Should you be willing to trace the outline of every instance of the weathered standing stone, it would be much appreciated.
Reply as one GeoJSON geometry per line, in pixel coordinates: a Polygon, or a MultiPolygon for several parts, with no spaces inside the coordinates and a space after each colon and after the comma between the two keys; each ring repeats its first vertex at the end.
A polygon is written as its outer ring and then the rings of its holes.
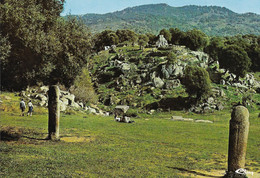
{"type": "Polygon", "coordinates": [[[48,139],[54,140],[58,140],[59,138],[59,128],[60,110],[60,104],[59,100],[60,92],[59,87],[56,85],[51,85],[48,92],[49,99],[48,104],[49,115],[48,130],[48,139]]]}
{"type": "Polygon", "coordinates": [[[228,172],[233,172],[240,168],[244,168],[245,166],[245,159],[246,153],[247,143],[249,128],[249,114],[248,109],[242,106],[238,106],[236,107],[235,107],[233,111],[232,111],[230,123],[229,141],[228,162],[228,172]]]}

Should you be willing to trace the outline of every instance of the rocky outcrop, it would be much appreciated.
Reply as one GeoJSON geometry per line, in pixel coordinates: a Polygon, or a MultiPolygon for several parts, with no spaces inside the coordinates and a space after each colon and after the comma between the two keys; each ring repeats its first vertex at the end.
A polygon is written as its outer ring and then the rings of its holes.
{"type": "Polygon", "coordinates": [[[167,47],[168,46],[168,42],[167,41],[164,37],[163,35],[159,35],[159,38],[157,42],[156,41],[156,45],[159,49],[159,47],[167,47]]]}
{"type": "MultiPolygon", "coordinates": [[[[65,111],[69,108],[71,108],[77,110],[84,110],[89,112],[89,113],[101,115],[105,115],[107,114],[94,105],[90,106],[86,106],[81,102],[77,102],[75,99],[75,95],[71,94],[70,92],[61,90],[60,92],[60,96],[59,100],[60,104],[60,111],[65,111]]],[[[34,105],[38,105],[42,107],[47,107],[48,105],[48,94],[49,87],[47,86],[41,86],[43,87],[39,87],[27,88],[26,91],[21,91],[20,94],[21,97],[26,98],[29,100],[33,100],[34,105]]]]}
{"type": "Polygon", "coordinates": [[[192,101],[191,103],[184,98],[166,98],[174,95],[174,89],[178,92],[184,92],[182,86],[181,81],[183,77],[185,69],[187,65],[195,65],[204,68],[208,71],[213,82],[218,84],[222,84],[226,87],[231,86],[236,87],[240,90],[254,89],[257,92],[259,88],[259,82],[257,82],[252,74],[248,74],[243,78],[237,80],[235,75],[219,68],[219,64],[210,58],[206,53],[198,51],[192,51],[182,46],[177,46],[173,45],[166,48],[156,49],[158,48],[153,48],[147,49],[141,52],[137,51],[135,55],[135,49],[131,49],[128,51],[122,50],[116,54],[110,55],[109,60],[92,75],[95,83],[97,83],[97,90],[100,97],[99,101],[108,107],[118,105],[128,105],[132,107],[140,107],[149,110],[153,109],[158,110],[160,109],[165,110],[183,109],[185,105],[185,109],[193,112],[200,113],[212,112],[215,110],[223,110],[226,94],[222,89],[216,87],[212,89],[212,95],[206,100],[199,104],[192,101]],[[168,60],[168,57],[171,52],[175,53],[176,58],[173,60],[168,60]],[[172,104],[172,99],[182,103],[172,104]],[[147,101],[143,102],[140,98],[148,99],[152,102],[147,101]],[[104,89],[99,89],[101,85],[104,89]]]}

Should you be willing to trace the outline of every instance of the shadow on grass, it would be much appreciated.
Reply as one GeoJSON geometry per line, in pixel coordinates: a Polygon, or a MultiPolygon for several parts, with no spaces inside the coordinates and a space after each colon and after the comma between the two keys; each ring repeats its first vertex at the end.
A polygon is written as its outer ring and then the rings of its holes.
{"type": "Polygon", "coordinates": [[[168,167],[167,165],[167,168],[178,170],[182,172],[184,172],[194,174],[199,176],[212,177],[218,178],[222,178],[225,176],[218,176],[210,175],[202,173],[195,171],[188,170],[183,168],[173,167],[168,167]]]}
{"type": "Polygon", "coordinates": [[[40,141],[49,140],[49,138],[48,137],[44,138],[37,138],[26,136],[24,136],[24,135],[20,137],[25,138],[32,140],[39,140],[40,141]]]}
{"type": "Polygon", "coordinates": [[[152,109],[156,109],[160,108],[164,110],[180,110],[178,111],[185,109],[187,110],[188,109],[197,102],[195,98],[185,97],[180,97],[180,96],[176,98],[169,98],[161,99],[159,102],[155,102],[148,105],[146,105],[146,109],[150,110],[152,109]]]}

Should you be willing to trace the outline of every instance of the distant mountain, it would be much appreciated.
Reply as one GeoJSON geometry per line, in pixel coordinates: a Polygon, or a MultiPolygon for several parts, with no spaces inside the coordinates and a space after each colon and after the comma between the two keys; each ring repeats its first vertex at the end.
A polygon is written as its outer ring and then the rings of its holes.
{"type": "Polygon", "coordinates": [[[100,32],[106,29],[116,30],[119,29],[131,29],[138,33],[143,33],[150,32],[156,34],[163,28],[169,29],[170,27],[182,29],[180,30],[186,31],[194,28],[199,29],[206,33],[208,35],[218,35],[222,36],[242,34],[251,34],[260,35],[260,15],[253,13],[238,14],[224,7],[212,6],[193,6],[195,5],[180,7],[172,7],[166,4],[153,4],[149,5],[145,5],[133,7],[111,13],[103,14],[88,14],[76,17],[82,17],[84,23],[90,28],[92,32],[100,32]]]}

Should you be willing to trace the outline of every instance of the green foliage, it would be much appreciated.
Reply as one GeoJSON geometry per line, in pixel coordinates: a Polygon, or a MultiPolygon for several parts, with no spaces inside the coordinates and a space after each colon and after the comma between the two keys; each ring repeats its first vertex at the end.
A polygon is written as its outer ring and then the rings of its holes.
{"type": "Polygon", "coordinates": [[[203,68],[196,66],[186,66],[185,70],[184,71],[184,76],[182,80],[182,83],[186,89],[186,92],[191,96],[195,95],[199,102],[202,99],[206,98],[211,92],[211,83],[208,72],[203,68]]]}
{"type": "Polygon", "coordinates": [[[115,45],[119,43],[119,38],[115,32],[110,30],[106,30],[100,33],[95,35],[94,40],[95,45],[94,46],[95,50],[100,51],[100,50],[104,50],[105,45],[106,46],[110,46],[115,45]]]}
{"type": "Polygon", "coordinates": [[[240,35],[236,35],[238,36],[226,37],[225,45],[235,45],[241,47],[246,52],[248,56],[251,60],[252,64],[251,66],[251,70],[256,71],[260,71],[260,36],[252,35],[246,35],[242,36],[240,35]]]}
{"type": "Polygon", "coordinates": [[[147,46],[147,44],[149,40],[149,38],[145,35],[140,35],[139,34],[138,43],[140,47],[141,48],[143,48],[146,44],[147,46]]]}
{"type": "Polygon", "coordinates": [[[138,37],[138,35],[134,32],[130,30],[126,29],[122,30],[118,30],[116,31],[116,35],[117,35],[119,39],[119,43],[128,42],[131,44],[133,44],[137,41],[138,37]]]}
{"type": "Polygon", "coordinates": [[[170,64],[174,64],[176,62],[177,58],[176,54],[173,52],[169,52],[167,56],[168,63],[170,64]]]}
{"type": "Polygon", "coordinates": [[[82,72],[81,73],[76,79],[73,86],[70,89],[71,93],[75,95],[76,99],[77,100],[81,101],[85,103],[96,103],[97,101],[97,96],[94,89],[93,90],[93,85],[91,79],[91,78],[87,69],[88,68],[83,68],[82,72]]]}
{"type": "Polygon", "coordinates": [[[207,46],[208,42],[208,38],[206,34],[205,34],[199,30],[195,29],[194,29],[192,30],[191,30],[187,32],[186,33],[185,38],[183,42],[183,44],[189,48],[189,49],[197,51],[198,50],[202,49],[207,46]]]}
{"type": "Polygon", "coordinates": [[[214,58],[214,61],[218,61],[218,59],[223,47],[224,47],[224,39],[219,37],[214,37],[210,39],[210,43],[209,44],[204,50],[213,60],[214,58]]]}
{"type": "Polygon", "coordinates": [[[28,85],[33,85],[38,82],[42,82],[47,85],[60,83],[69,86],[74,80],[83,65],[87,62],[86,59],[90,52],[90,33],[87,31],[85,26],[74,19],[65,20],[59,17],[59,15],[62,10],[63,1],[37,1],[33,0],[23,1],[5,0],[7,1],[1,1],[0,7],[1,13],[1,35],[7,39],[11,47],[11,51],[9,56],[5,58],[3,69],[1,65],[2,85],[5,89],[13,89],[20,90],[28,85]]]}
{"type": "Polygon", "coordinates": [[[163,35],[165,39],[169,42],[171,41],[172,37],[172,36],[169,30],[166,29],[162,29],[159,33],[159,35],[163,35]]]}
{"type": "Polygon", "coordinates": [[[123,9],[125,10],[104,14],[88,14],[81,16],[84,20],[84,21],[94,33],[100,32],[108,28],[115,31],[118,29],[130,29],[138,33],[152,33],[157,35],[160,30],[164,28],[167,29],[173,27],[177,27],[184,32],[195,28],[200,30],[211,36],[228,36],[240,34],[251,34],[260,35],[260,30],[259,14],[250,13],[240,14],[233,12],[230,10],[223,7],[211,6],[195,6],[173,7],[166,4],[152,4],[146,5],[123,9]]]}
{"type": "Polygon", "coordinates": [[[11,46],[10,43],[6,37],[3,37],[0,33],[0,57],[1,67],[3,64],[4,66],[7,61],[6,60],[8,57],[11,50],[11,46]]]}
{"type": "Polygon", "coordinates": [[[184,32],[177,28],[170,28],[169,30],[171,34],[172,38],[171,39],[171,43],[177,45],[183,44],[182,43],[185,37],[185,32],[184,32]]]}
{"type": "Polygon", "coordinates": [[[224,68],[235,74],[239,77],[244,77],[245,75],[249,70],[251,63],[250,59],[244,49],[238,46],[234,45],[229,45],[225,47],[224,47],[220,54],[219,59],[219,61],[220,67],[224,68]]]}
{"type": "Polygon", "coordinates": [[[151,33],[146,33],[146,35],[149,39],[148,43],[151,45],[155,45],[158,38],[157,36],[151,33]]]}

